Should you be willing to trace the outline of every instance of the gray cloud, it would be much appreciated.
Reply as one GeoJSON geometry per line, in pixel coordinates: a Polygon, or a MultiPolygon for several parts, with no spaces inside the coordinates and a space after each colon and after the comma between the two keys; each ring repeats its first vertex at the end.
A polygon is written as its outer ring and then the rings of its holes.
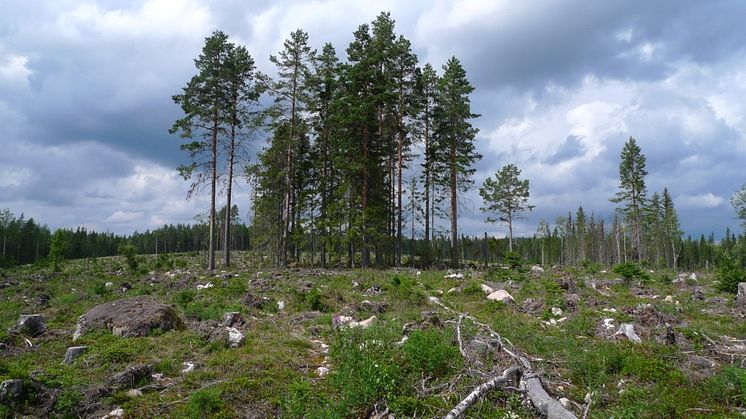
{"type": "MultiPolygon", "coordinates": [[[[138,2],[64,1],[29,2],[10,0],[0,18],[0,162],[0,206],[26,212],[57,226],[87,225],[124,232],[153,227],[163,222],[186,222],[205,205],[184,202],[185,185],[172,169],[186,157],[178,149],[179,139],[166,131],[181,112],[170,100],[194,73],[193,62],[209,32],[220,27],[235,41],[246,44],[263,72],[275,71],[268,59],[293,29],[306,29],[315,48],[332,41],[342,59],[355,27],[373,19],[380,10],[391,10],[399,31],[409,37],[422,62],[429,61],[438,69],[451,54],[461,59],[476,90],[472,98],[473,110],[483,115],[474,124],[480,128],[478,150],[486,157],[477,164],[476,186],[506,163],[516,163],[530,181],[536,210],[518,225],[521,233],[532,234],[539,219],[550,221],[580,206],[607,219],[614,213],[609,199],[616,190],[619,153],[626,138],[636,136],[648,160],[648,188],[652,192],[667,186],[676,200],[684,228],[696,235],[737,226],[727,199],[746,179],[746,106],[741,104],[746,88],[744,5],[733,1],[598,2],[594,1],[487,2],[471,1],[354,2],[331,0],[314,2],[266,1],[143,0],[138,2]]],[[[503,232],[502,226],[484,226],[476,187],[464,197],[463,232],[503,232]]],[[[239,197],[239,206],[248,207],[247,196],[239,197]]]]}

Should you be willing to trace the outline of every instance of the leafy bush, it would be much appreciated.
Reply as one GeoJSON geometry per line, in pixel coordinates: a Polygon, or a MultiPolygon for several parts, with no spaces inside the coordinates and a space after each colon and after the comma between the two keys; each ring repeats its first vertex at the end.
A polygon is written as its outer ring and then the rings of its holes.
{"type": "Polygon", "coordinates": [[[508,251],[504,256],[504,261],[511,269],[516,270],[521,268],[523,264],[522,258],[515,252],[508,251]]]}
{"type": "Polygon", "coordinates": [[[461,360],[457,347],[452,344],[452,332],[448,330],[427,329],[423,331],[416,331],[412,333],[403,347],[404,357],[408,364],[416,373],[419,377],[421,372],[434,377],[441,377],[445,376],[457,366],[461,360]]]}
{"type": "Polygon", "coordinates": [[[721,261],[716,271],[716,275],[719,281],[717,287],[719,291],[723,292],[736,293],[739,282],[746,282],[746,272],[735,259],[729,255],[724,255],[721,259],[721,261]]]}
{"type": "Polygon", "coordinates": [[[198,390],[191,395],[186,406],[186,416],[196,418],[207,418],[214,417],[214,415],[221,412],[225,406],[222,396],[222,392],[218,389],[212,388],[207,388],[209,389],[198,390]]]}
{"type": "Polygon", "coordinates": [[[621,263],[614,266],[612,271],[617,274],[623,277],[625,281],[629,282],[634,279],[645,280],[649,279],[648,275],[643,270],[640,266],[632,262],[624,262],[626,263],[621,263]]]}
{"type": "Polygon", "coordinates": [[[344,415],[354,417],[356,411],[361,415],[374,403],[382,399],[393,400],[401,395],[406,395],[411,389],[405,382],[405,376],[398,349],[393,343],[400,338],[398,328],[375,326],[367,329],[353,328],[343,329],[331,344],[330,353],[335,367],[329,378],[329,382],[339,394],[338,407],[344,415]]]}
{"type": "Polygon", "coordinates": [[[139,265],[139,261],[136,257],[137,252],[137,248],[133,244],[129,243],[119,245],[118,250],[118,254],[125,257],[126,262],[131,272],[137,271],[139,265]]]}

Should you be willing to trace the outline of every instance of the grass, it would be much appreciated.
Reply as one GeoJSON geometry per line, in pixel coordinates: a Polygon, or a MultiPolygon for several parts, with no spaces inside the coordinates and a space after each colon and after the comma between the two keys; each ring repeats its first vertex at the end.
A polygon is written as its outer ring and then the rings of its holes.
{"type": "MultiPolygon", "coordinates": [[[[138,256],[138,270],[130,271],[121,257],[66,262],[61,273],[51,274],[48,268],[27,266],[4,272],[17,284],[0,290],[0,341],[9,349],[0,359],[0,380],[19,378],[58,392],[50,411],[41,412],[32,400],[21,406],[0,403],[0,418],[20,412],[38,416],[75,417],[89,389],[103,384],[113,375],[136,363],[151,364],[164,377],[165,389],[130,398],[123,390],[103,398],[100,414],[120,405],[132,417],[238,417],[253,413],[266,416],[325,418],[366,416],[373,408],[387,408],[398,417],[442,417],[484,377],[473,374],[474,365],[461,357],[455,338],[455,316],[428,303],[428,296],[437,296],[452,308],[475,316],[529,355],[545,360],[533,362],[554,395],[582,403],[587,393],[593,394],[592,417],[640,417],[731,416],[746,407],[746,374],[737,365],[744,355],[729,361],[721,359],[708,377],[696,379],[686,368],[691,355],[710,356],[708,339],[746,336],[746,323],[732,315],[732,302],[717,306],[693,299],[691,289],[671,284],[672,273],[658,272],[642,284],[643,296],[630,291],[638,282],[617,281],[614,273],[603,274],[595,267],[569,272],[547,270],[543,275],[496,268],[484,273],[467,271],[464,279],[445,279],[442,271],[383,271],[368,270],[315,272],[300,270],[258,272],[243,265],[239,254],[236,267],[217,277],[198,268],[199,258],[189,255],[138,256]],[[89,345],[89,350],[71,365],[60,365],[79,316],[97,304],[146,293],[174,307],[191,328],[138,338],[122,338],[105,331],[87,333],[75,345],[89,345]],[[597,329],[604,318],[613,317],[616,324],[639,321],[635,309],[650,302],[660,314],[675,317],[674,331],[685,346],[668,346],[657,338],[660,332],[652,328],[639,346],[601,336],[597,329]],[[245,344],[237,349],[207,341],[193,326],[204,321],[220,321],[225,311],[240,311],[248,322],[245,344]],[[11,331],[20,314],[42,313],[50,332],[27,346],[22,338],[11,331]],[[340,312],[360,320],[375,314],[380,322],[369,329],[332,330],[331,318],[340,312]],[[503,287],[516,299],[516,305],[488,301],[480,285],[486,283],[503,287]],[[520,307],[528,297],[545,304],[541,314],[524,313],[520,307]],[[566,320],[554,326],[547,324],[553,306],[563,309],[566,320]],[[263,308],[247,307],[243,302],[245,294],[268,299],[263,308]],[[383,313],[361,308],[362,300],[388,304],[383,313]],[[424,311],[436,312],[441,325],[421,325],[424,311]],[[581,303],[575,310],[567,304],[569,280],[581,303]],[[182,375],[183,361],[197,364],[195,372],[182,375]],[[332,372],[320,379],[315,371],[323,362],[332,372]],[[38,306],[35,299],[42,293],[50,297],[48,306],[38,306]],[[409,339],[401,345],[403,326],[410,327],[409,339]],[[197,290],[196,285],[209,282],[215,287],[197,290]],[[328,355],[323,354],[319,341],[329,345],[328,355]],[[668,294],[680,304],[661,301],[668,294]],[[375,285],[382,294],[366,292],[375,285]],[[602,311],[614,307],[617,313],[602,311]]],[[[520,395],[495,390],[467,411],[468,417],[531,417],[533,412],[520,395]]],[[[717,290],[706,276],[699,279],[707,297],[733,297],[717,290]]],[[[476,325],[464,320],[461,333],[467,342],[480,332],[476,325]]],[[[505,368],[498,357],[484,365],[486,377],[505,368]]]]}

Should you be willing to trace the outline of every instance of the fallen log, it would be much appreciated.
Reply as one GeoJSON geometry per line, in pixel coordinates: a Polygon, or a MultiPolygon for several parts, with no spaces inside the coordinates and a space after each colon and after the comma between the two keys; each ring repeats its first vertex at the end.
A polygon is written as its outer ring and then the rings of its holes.
{"type": "MultiPolygon", "coordinates": [[[[499,342],[499,349],[506,353],[511,357],[521,366],[520,371],[520,389],[525,390],[528,397],[531,402],[538,411],[549,419],[577,419],[577,416],[565,408],[561,403],[550,396],[543,387],[540,378],[533,372],[529,360],[524,356],[520,355],[510,342],[503,338],[488,325],[481,322],[469,314],[459,313],[446,305],[436,297],[430,295],[429,300],[440,307],[450,312],[471,320],[475,324],[485,329],[499,342]],[[507,341],[508,347],[504,342],[507,341]]],[[[449,414],[453,413],[453,409],[449,414]]],[[[479,397],[478,394],[475,399],[479,397]]],[[[494,379],[498,379],[503,376],[494,379]]]]}
{"type": "Polygon", "coordinates": [[[460,416],[478,399],[494,388],[502,385],[520,375],[521,367],[514,366],[506,370],[499,376],[493,378],[477,387],[465,398],[452,409],[445,417],[445,419],[454,419],[460,416]]]}

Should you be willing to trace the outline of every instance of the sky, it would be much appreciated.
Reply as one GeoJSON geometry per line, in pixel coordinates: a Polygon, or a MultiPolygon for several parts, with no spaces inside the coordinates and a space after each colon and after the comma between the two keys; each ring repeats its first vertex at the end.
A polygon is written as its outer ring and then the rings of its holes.
{"type": "MultiPolygon", "coordinates": [[[[619,156],[624,142],[633,135],[647,159],[649,193],[669,188],[684,231],[694,236],[739,229],[729,197],[746,182],[746,3],[739,1],[508,1],[380,1],[318,0],[314,1],[166,0],[123,1],[59,0],[0,0],[0,206],[57,228],[78,226],[124,234],[156,228],[166,223],[187,223],[207,208],[205,197],[186,201],[187,184],[174,169],[188,160],[177,137],[167,131],[182,112],[171,100],[195,73],[194,63],[207,35],[220,28],[232,41],[246,46],[262,72],[275,74],[270,58],[294,29],[306,30],[315,49],[330,41],[342,59],[356,26],[372,21],[381,11],[390,11],[399,33],[410,39],[421,64],[429,62],[438,70],[452,55],[460,59],[474,88],[472,110],[482,116],[472,122],[480,130],[476,147],[484,157],[476,166],[475,185],[507,164],[516,164],[530,182],[532,211],[514,227],[519,234],[533,234],[540,219],[553,224],[557,217],[581,207],[609,221],[616,205],[608,202],[618,189],[619,156]]],[[[486,224],[476,187],[464,196],[460,225],[464,233],[506,235],[506,226],[486,224]]],[[[245,221],[250,204],[249,191],[244,184],[234,198],[245,221]]]]}

